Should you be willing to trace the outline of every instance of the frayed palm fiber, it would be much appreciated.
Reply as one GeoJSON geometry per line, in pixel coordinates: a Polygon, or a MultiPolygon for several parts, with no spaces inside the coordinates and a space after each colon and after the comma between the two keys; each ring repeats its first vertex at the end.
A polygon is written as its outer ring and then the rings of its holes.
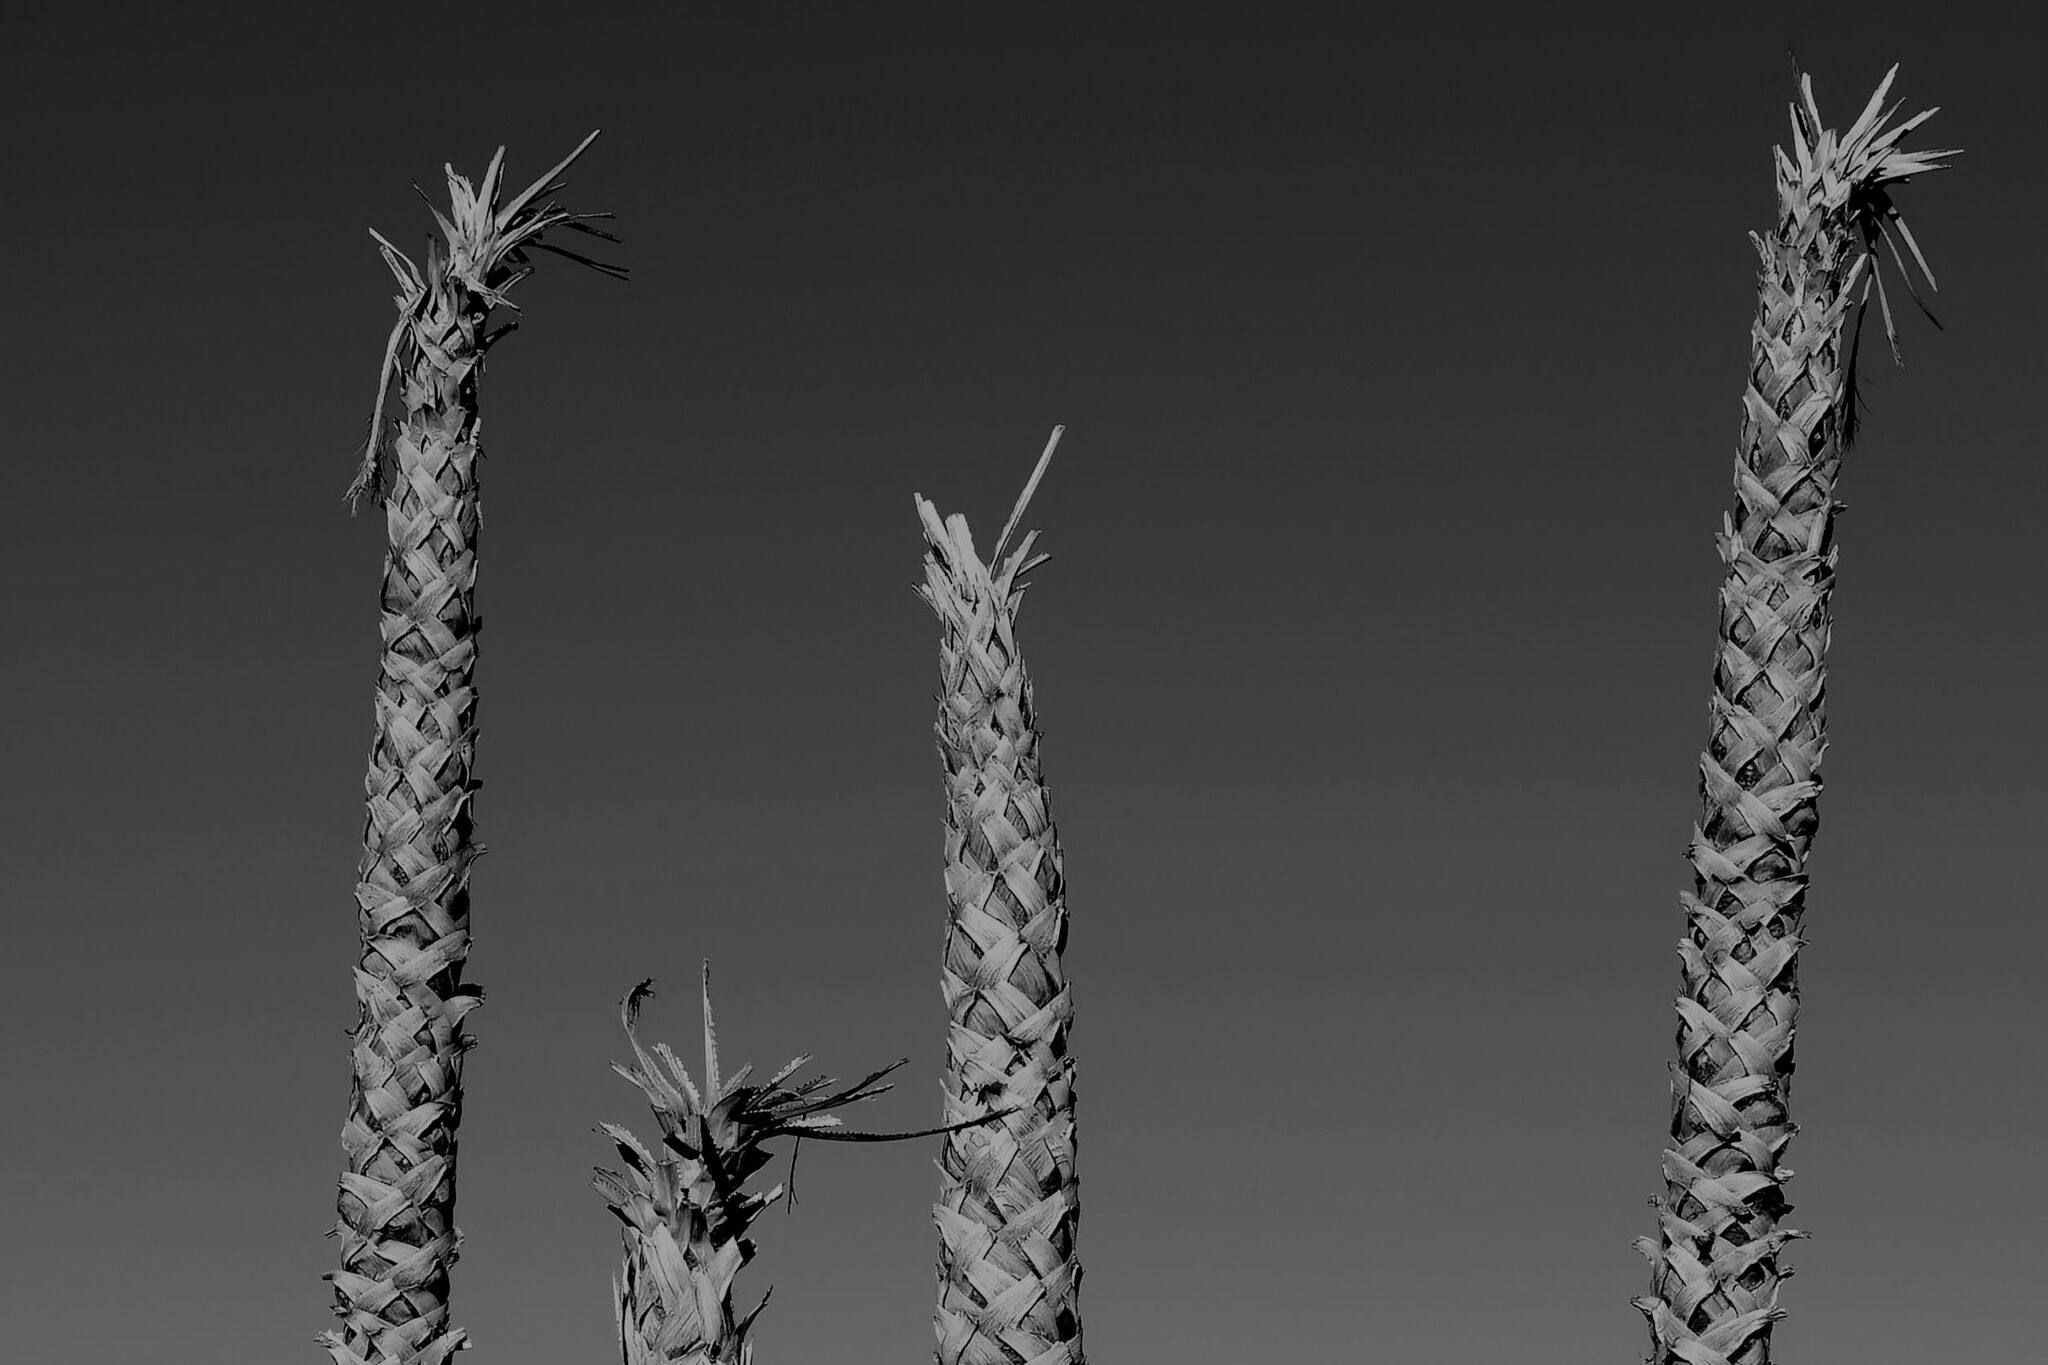
{"type": "Polygon", "coordinates": [[[1886,130],[1888,77],[1846,136],[1823,128],[1806,80],[1793,111],[1793,156],[1777,153],[1779,221],[1766,239],[1754,239],[1761,263],[1751,366],[1735,470],[1735,504],[1719,544],[1726,565],[1710,741],[1700,760],[1703,817],[1690,847],[1696,890],[1683,898],[1687,916],[1671,1142],[1664,1155],[1659,1237],[1637,1241],[1653,1268],[1651,1293],[1634,1301],[1648,1319],[1656,1365],[1767,1365],[1787,1241],[1805,1235],[1780,1224],[1789,1210],[1780,1160],[1796,1127],[1788,1117],[1807,857],[1815,833],[1825,732],[1825,661],[1835,563],[1832,487],[1852,429],[1855,326],[1876,275],[1874,246],[1891,231],[1913,244],[1883,187],[1938,166],[1943,152],[1903,153],[1896,143],[1933,110],[1886,130]]]}
{"type": "Polygon", "coordinates": [[[1060,961],[1067,926],[1060,849],[1040,775],[1030,684],[1013,634],[1026,571],[1044,559],[1031,557],[1032,534],[993,573],[977,556],[964,517],[940,519],[931,502],[915,499],[929,545],[921,594],[943,623],[938,745],[946,776],[945,853],[950,910],[941,980],[952,1026],[942,1088],[948,1120],[991,1105],[1017,1107],[1005,1121],[948,1138],[940,1162],[937,1358],[941,1365],[1081,1365],[1084,1359],[1078,1301],[1074,1062],[1067,1048],[1073,1006],[1060,961]]]}
{"type": "Polygon", "coordinates": [[[384,395],[397,376],[404,413],[392,445],[394,474],[383,489],[389,546],[382,589],[382,660],[366,784],[367,818],[357,891],[361,954],[354,976],[360,1015],[352,1036],[353,1082],[338,1200],[341,1269],[329,1274],[342,1327],[319,1338],[337,1365],[437,1365],[467,1342],[463,1330],[448,1326],[448,1281],[461,1236],[454,1227],[456,1136],[461,1110],[462,1021],[483,996],[462,978],[469,945],[468,880],[481,846],[472,839],[476,621],[473,608],[478,520],[478,391],[489,315],[528,268],[523,252],[546,228],[575,221],[545,197],[570,159],[501,208],[502,147],[477,190],[449,168],[453,220],[435,211],[446,241],[433,242],[425,270],[378,238],[401,290],[364,457],[349,500],[379,491],[384,395]]]}

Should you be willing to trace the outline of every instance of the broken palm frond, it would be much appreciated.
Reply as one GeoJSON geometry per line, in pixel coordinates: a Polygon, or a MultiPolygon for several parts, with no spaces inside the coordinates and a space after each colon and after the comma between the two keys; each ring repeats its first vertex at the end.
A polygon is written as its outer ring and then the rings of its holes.
{"type": "Polygon", "coordinates": [[[1753,238],[1761,260],[1752,356],[1735,469],[1735,501],[1718,542],[1726,566],[1709,743],[1700,760],[1703,813],[1690,848],[1696,891],[1682,898],[1687,913],[1670,1144],[1664,1154],[1659,1236],[1636,1242],[1653,1267],[1651,1294],[1633,1300],[1649,1321],[1652,1365],[1768,1365],[1786,1242],[1805,1234],[1779,1225],[1789,1211],[1780,1159],[1797,1128],[1788,1116],[1808,855],[1817,827],[1825,728],[1825,661],[1835,563],[1833,486],[1853,429],[1854,331],[1846,316],[1878,277],[1874,245],[1894,227],[1920,260],[1886,187],[1940,166],[1945,152],[1904,153],[1897,144],[1933,110],[1888,127],[1892,110],[1880,110],[1895,67],[1847,134],[1824,129],[1806,76],[1793,109],[1793,154],[1776,153],[1779,219],[1767,238],[1753,238]]]}
{"type": "Polygon", "coordinates": [[[483,994],[461,978],[469,947],[467,880],[481,849],[472,831],[476,629],[473,596],[478,515],[478,390],[489,315],[528,268],[526,253],[549,227],[583,225],[549,200],[558,174],[590,143],[588,138],[562,165],[501,207],[502,148],[478,188],[449,169],[452,216],[435,212],[446,241],[433,243],[424,273],[382,238],[384,256],[402,285],[365,458],[349,498],[383,492],[389,546],[382,588],[382,658],[366,787],[367,817],[357,890],[361,952],[354,978],[360,1014],[352,1035],[353,1081],[338,1202],[341,1269],[330,1274],[342,1327],[319,1338],[338,1365],[438,1365],[467,1338],[447,1323],[448,1278],[460,1238],[452,1223],[463,1050],[473,1042],[459,1027],[483,994]],[[395,477],[381,488],[377,473],[384,397],[396,374],[404,410],[394,443],[395,477]]]}
{"type": "Polygon", "coordinates": [[[1060,961],[1067,930],[1061,851],[1041,776],[1032,691],[1013,632],[1027,572],[1046,558],[1032,555],[1033,531],[1005,559],[1001,553],[1061,434],[1057,427],[988,565],[979,560],[964,516],[941,519],[929,500],[914,498],[928,544],[921,595],[943,624],[937,738],[946,781],[945,850],[949,914],[941,982],[951,1026],[943,1090],[947,1119],[996,1106],[1014,1110],[1000,1125],[961,1130],[946,1140],[940,1163],[938,1299],[934,1322],[940,1365],[1082,1365],[1075,1158],[1075,1064],[1067,1046],[1073,1006],[1060,961]]]}
{"type": "Polygon", "coordinates": [[[701,1089],[666,1044],[643,1049],[635,1031],[640,1005],[653,994],[653,981],[642,981],[622,1002],[622,1020],[636,1063],[613,1068],[645,1094],[662,1132],[653,1151],[622,1126],[606,1123],[598,1130],[613,1140],[626,1171],[597,1170],[592,1184],[623,1225],[623,1270],[613,1281],[615,1316],[623,1365],[746,1365],[753,1353],[748,1333],[769,1295],[744,1314],[734,1312],[733,1291],[736,1275],[755,1255],[756,1245],[747,1234],[755,1219],[785,1193],[780,1184],[762,1194],[749,1190],[746,1183],[773,1159],[764,1144],[780,1136],[861,1142],[897,1141],[936,1135],[1000,1118],[988,1112],[945,1127],[916,1132],[879,1134],[847,1131],[829,1110],[872,1098],[893,1088],[880,1080],[906,1063],[898,1061],[837,1092],[827,1076],[791,1084],[810,1056],[797,1057],[761,1085],[746,1085],[752,1066],[723,1077],[718,1057],[707,964],[703,975],[704,1065],[701,1089]]]}

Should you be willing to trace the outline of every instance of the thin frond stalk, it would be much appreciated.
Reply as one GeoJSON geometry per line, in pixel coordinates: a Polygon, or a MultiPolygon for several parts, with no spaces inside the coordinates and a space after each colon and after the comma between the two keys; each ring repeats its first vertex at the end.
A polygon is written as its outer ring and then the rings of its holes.
{"type": "MultiPolygon", "coordinates": [[[[1073,1005],[1060,960],[1068,930],[1061,851],[1042,778],[1031,687],[1014,634],[1024,573],[1044,559],[1030,554],[1035,532],[993,566],[979,560],[964,517],[945,518],[922,496],[914,498],[928,544],[921,595],[942,623],[937,741],[945,778],[945,855],[949,913],[941,982],[951,1027],[943,1087],[946,1118],[999,1107],[1014,1110],[1001,1122],[950,1136],[940,1159],[938,1299],[934,1323],[939,1365],[1082,1365],[1074,1060],[1068,1048],[1073,1005]]],[[[1053,450],[1050,442],[1025,497],[1053,450]]]]}
{"type": "MultiPolygon", "coordinates": [[[[890,1088],[872,1084],[899,1062],[821,1100],[806,1097],[836,1084],[827,1076],[787,1088],[784,1083],[805,1057],[759,1087],[743,1083],[753,1068],[745,1066],[721,1083],[706,964],[704,984],[704,1084],[701,1091],[669,1048],[656,1043],[659,1068],[636,1038],[639,1005],[652,994],[652,981],[640,983],[622,1002],[621,1019],[637,1064],[613,1066],[646,1097],[664,1137],[652,1151],[619,1125],[600,1125],[617,1149],[624,1171],[597,1169],[592,1184],[622,1225],[623,1266],[614,1283],[614,1308],[623,1365],[746,1365],[752,1354],[751,1328],[768,1297],[743,1314],[736,1310],[733,1297],[737,1275],[757,1254],[750,1230],[761,1213],[783,1196],[782,1185],[758,1194],[747,1183],[773,1160],[765,1144],[781,1136],[879,1142],[939,1135],[949,1129],[903,1134],[848,1133],[828,1111],[870,1099],[890,1088]]],[[[973,1126],[1001,1117],[983,1111],[954,1126],[973,1126]]]]}
{"type": "Polygon", "coordinates": [[[364,464],[349,496],[382,493],[389,542],[382,587],[382,655],[366,784],[367,813],[358,885],[360,956],[354,975],[359,1015],[352,1037],[353,1078],[337,1207],[341,1268],[329,1274],[342,1326],[320,1337],[336,1365],[438,1365],[468,1340],[448,1322],[449,1275],[461,1239],[453,1221],[463,1051],[474,1042],[460,1027],[484,996],[462,978],[469,947],[469,876],[482,847],[473,839],[476,619],[473,601],[478,530],[479,392],[490,315],[525,262],[512,233],[562,212],[554,206],[502,223],[492,216],[500,162],[495,158],[481,198],[450,170],[453,217],[436,213],[446,240],[433,242],[424,271],[380,237],[383,254],[399,283],[399,319],[387,349],[364,464]],[[392,445],[393,476],[379,479],[385,396],[395,380],[403,410],[392,445]]]}
{"type": "Polygon", "coordinates": [[[1734,506],[1718,543],[1726,565],[1708,743],[1699,763],[1703,813],[1689,849],[1696,889],[1681,898],[1687,915],[1669,1146],[1664,1153],[1658,1236],[1636,1243],[1652,1266],[1652,1292],[1633,1301],[1648,1319],[1653,1365],[1768,1365],[1782,1278],[1781,1251],[1802,1233],[1787,1227],[1785,1150],[1796,1131],[1789,1108],[1809,849],[1817,829],[1825,723],[1826,656],[1836,560],[1833,489],[1854,420],[1853,345],[1879,229],[1891,212],[1885,187],[1934,166],[1935,153],[1902,153],[1878,112],[1890,76],[1847,135],[1823,129],[1808,79],[1793,110],[1793,153],[1777,153],[1778,219],[1768,237],[1754,240],[1760,259],[1757,311],[1736,463],[1734,506]]]}

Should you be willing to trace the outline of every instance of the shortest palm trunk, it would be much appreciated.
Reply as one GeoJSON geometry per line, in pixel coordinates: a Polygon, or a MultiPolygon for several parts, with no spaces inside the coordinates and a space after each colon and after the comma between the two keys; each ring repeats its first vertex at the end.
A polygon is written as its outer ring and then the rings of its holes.
{"type": "Polygon", "coordinates": [[[1002,549],[1060,436],[1057,428],[988,564],[979,559],[964,517],[941,519],[929,500],[914,499],[928,542],[925,583],[918,591],[943,624],[937,739],[946,780],[945,849],[949,914],[941,978],[951,1031],[942,1091],[948,1120],[995,1105],[1015,1110],[999,1125],[960,1131],[947,1141],[940,1160],[938,1299],[934,1322],[940,1365],[1081,1365],[1074,1063],[1068,1047],[1073,1005],[1061,962],[1067,928],[1061,853],[1040,771],[1032,695],[1013,629],[1024,589],[1019,577],[1045,558],[1030,556],[1034,532],[1005,560],[1002,549]]]}
{"type": "MultiPolygon", "coordinates": [[[[623,1000],[622,1020],[636,1063],[613,1068],[645,1094],[662,1132],[653,1150],[619,1125],[605,1123],[598,1129],[613,1140],[626,1171],[598,1170],[592,1184],[624,1227],[623,1273],[613,1284],[622,1365],[747,1365],[752,1355],[750,1331],[768,1296],[743,1314],[734,1310],[735,1277],[757,1252],[748,1232],[758,1215],[783,1195],[781,1184],[761,1194],[745,1187],[772,1159],[764,1144],[779,1136],[862,1142],[898,1141],[950,1132],[949,1128],[881,1134],[848,1131],[830,1110],[878,1096],[893,1088],[881,1079],[906,1063],[899,1061],[836,1093],[828,1076],[788,1083],[811,1058],[801,1055],[760,1085],[747,1085],[751,1064],[727,1078],[720,1071],[706,963],[704,978],[704,1084],[700,1090],[681,1061],[664,1043],[643,1049],[635,1029],[641,1003],[652,995],[653,981],[644,981],[623,1000]]],[[[974,1126],[1002,1116],[983,1112],[954,1126],[974,1126]]]]}

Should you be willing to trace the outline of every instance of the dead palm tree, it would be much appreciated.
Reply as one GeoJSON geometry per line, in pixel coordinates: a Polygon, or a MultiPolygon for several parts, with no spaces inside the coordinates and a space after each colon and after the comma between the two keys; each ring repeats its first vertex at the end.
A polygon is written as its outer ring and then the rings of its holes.
{"type": "Polygon", "coordinates": [[[946,781],[945,850],[949,914],[941,984],[952,1024],[942,1090],[948,1122],[995,1106],[1014,1110],[1002,1122],[949,1136],[940,1161],[937,1358],[941,1365],[1084,1365],[1078,1293],[1074,1062],[1067,1045],[1073,1007],[1061,963],[1067,927],[1060,848],[1041,775],[1031,688],[1015,637],[1015,621],[1025,588],[1020,577],[1046,558],[1030,554],[1035,531],[1005,560],[1002,554],[1063,430],[1056,427],[986,565],[977,555],[964,516],[941,519],[929,500],[914,498],[928,544],[921,595],[942,621],[940,696],[936,732],[946,781]]]}
{"type": "Polygon", "coordinates": [[[480,847],[472,837],[476,624],[473,601],[478,523],[478,383],[488,350],[513,324],[487,331],[491,315],[530,269],[529,250],[551,250],[616,276],[623,273],[540,240],[553,227],[603,233],[552,201],[560,175],[596,137],[594,133],[547,175],[502,204],[503,148],[493,157],[479,187],[447,168],[451,215],[434,212],[444,240],[431,241],[424,270],[373,231],[400,288],[363,460],[347,499],[382,493],[389,543],[382,593],[382,658],[366,787],[367,818],[358,888],[360,959],[354,974],[360,1016],[352,1035],[353,1079],[338,1202],[341,1267],[329,1274],[342,1327],[320,1337],[337,1365],[438,1365],[467,1338],[448,1324],[448,1281],[460,1237],[454,1226],[456,1135],[461,1109],[462,1019],[483,997],[462,975],[468,951],[468,878],[480,847]],[[396,375],[404,412],[394,436],[394,476],[380,481],[385,399],[396,375]]]}
{"type": "Polygon", "coordinates": [[[1873,287],[1896,355],[1896,335],[1875,251],[1881,241],[1916,301],[1898,241],[1934,284],[1887,187],[1940,167],[1947,151],[1904,152],[1898,143],[1935,111],[1890,124],[1897,107],[1883,108],[1896,66],[1846,134],[1823,128],[1809,79],[1801,75],[1792,116],[1792,154],[1776,153],[1778,218],[1767,238],[1753,238],[1760,260],[1759,295],[1735,470],[1734,510],[1719,541],[1726,568],[1709,742],[1700,763],[1703,814],[1690,848],[1696,891],[1683,897],[1687,917],[1670,1143],[1664,1155],[1659,1237],[1637,1240],[1653,1267],[1652,1292],[1633,1301],[1649,1320],[1654,1365],[1767,1365],[1778,1306],[1781,1249],[1800,1233],[1787,1227],[1782,1156],[1796,1128],[1788,1116],[1807,858],[1815,832],[1825,734],[1825,663],[1835,562],[1833,486],[1854,428],[1856,338],[1873,287]]]}
{"type": "Polygon", "coordinates": [[[894,1087],[879,1082],[906,1062],[901,1060],[836,1093],[820,1094],[835,1083],[825,1076],[794,1084],[789,1079],[811,1059],[798,1056],[761,1085],[747,1085],[751,1064],[726,1078],[720,1068],[706,963],[704,975],[704,1083],[701,1091],[677,1056],[663,1043],[644,1050],[634,1031],[641,1003],[653,994],[653,981],[643,981],[622,1002],[621,1018],[637,1064],[613,1068],[645,1094],[662,1132],[653,1150],[617,1124],[600,1125],[617,1147],[625,1172],[598,1169],[592,1184],[623,1225],[624,1265],[613,1286],[621,1365],[747,1365],[753,1352],[748,1332],[769,1296],[742,1315],[734,1311],[735,1276],[756,1254],[748,1231],[758,1215],[783,1195],[783,1185],[757,1195],[746,1183],[773,1159],[764,1144],[780,1136],[854,1142],[888,1142],[935,1135],[1001,1118],[985,1112],[950,1126],[909,1133],[878,1134],[847,1131],[829,1110],[878,1096],[894,1087]]]}

